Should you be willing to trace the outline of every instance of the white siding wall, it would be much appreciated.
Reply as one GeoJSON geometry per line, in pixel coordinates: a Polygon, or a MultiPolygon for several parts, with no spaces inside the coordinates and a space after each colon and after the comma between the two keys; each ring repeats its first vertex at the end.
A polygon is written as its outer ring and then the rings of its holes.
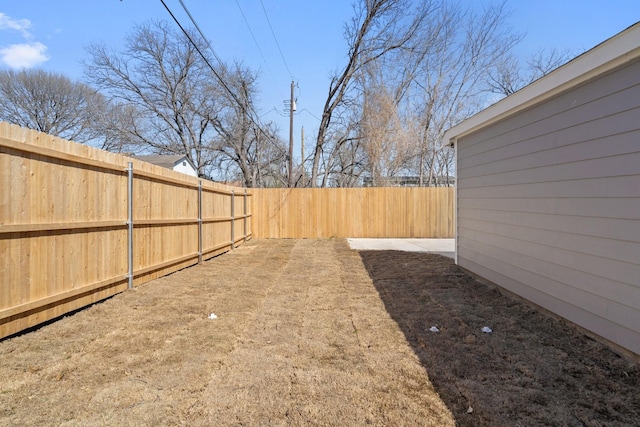
{"type": "Polygon", "coordinates": [[[176,164],[173,169],[175,171],[183,173],[188,175],[197,177],[197,171],[185,160],[183,160],[176,164]]]}
{"type": "Polygon", "coordinates": [[[458,264],[640,355],[640,62],[635,62],[523,112],[460,139],[457,146],[458,183],[457,198],[458,264]]]}

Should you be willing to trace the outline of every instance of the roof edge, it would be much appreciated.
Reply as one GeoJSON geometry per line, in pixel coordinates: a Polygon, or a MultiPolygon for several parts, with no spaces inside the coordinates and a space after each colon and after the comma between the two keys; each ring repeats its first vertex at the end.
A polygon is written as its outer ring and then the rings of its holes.
{"type": "Polygon", "coordinates": [[[617,67],[640,57],[640,21],[582,54],[548,74],[535,81],[509,96],[499,101],[449,129],[444,133],[441,143],[441,149],[454,143],[460,138],[553,97],[558,94],[617,67]]]}

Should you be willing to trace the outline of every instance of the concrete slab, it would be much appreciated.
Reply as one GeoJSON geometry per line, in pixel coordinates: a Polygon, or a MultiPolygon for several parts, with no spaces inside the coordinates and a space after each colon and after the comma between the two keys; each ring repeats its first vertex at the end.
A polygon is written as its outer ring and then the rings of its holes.
{"type": "Polygon", "coordinates": [[[360,238],[348,238],[347,240],[351,248],[357,250],[394,250],[412,252],[425,252],[436,253],[453,258],[455,257],[455,239],[415,239],[411,238],[405,239],[388,239],[360,238]]]}

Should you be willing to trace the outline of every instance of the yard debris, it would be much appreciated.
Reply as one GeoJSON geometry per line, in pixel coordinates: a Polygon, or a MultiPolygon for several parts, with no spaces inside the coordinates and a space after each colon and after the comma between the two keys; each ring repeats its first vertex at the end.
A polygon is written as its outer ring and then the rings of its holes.
{"type": "Polygon", "coordinates": [[[439,328],[437,326],[433,326],[428,330],[431,332],[435,333],[440,332],[439,328]]]}
{"type": "Polygon", "coordinates": [[[481,331],[485,333],[492,333],[492,329],[489,327],[487,326],[485,326],[481,328],[481,331]]]}
{"type": "Polygon", "coordinates": [[[213,313],[211,313],[210,315],[209,313],[208,319],[214,320],[212,319],[217,319],[217,315],[213,313]]]}
{"type": "Polygon", "coordinates": [[[467,414],[469,414],[473,413],[473,409],[472,406],[469,406],[467,410],[467,414]]]}

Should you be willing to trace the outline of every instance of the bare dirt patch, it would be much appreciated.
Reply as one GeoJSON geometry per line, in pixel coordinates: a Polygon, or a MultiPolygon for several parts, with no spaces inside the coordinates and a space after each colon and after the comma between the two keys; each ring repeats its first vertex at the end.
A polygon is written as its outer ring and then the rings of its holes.
{"type": "Polygon", "coordinates": [[[449,259],[439,255],[389,251],[361,252],[362,259],[389,313],[398,324],[428,373],[431,381],[461,426],[640,426],[640,368],[569,325],[523,302],[502,294],[496,289],[481,283],[466,274],[449,259]],[[491,334],[480,331],[483,326],[492,328],[491,334]],[[440,332],[430,332],[431,326],[436,326],[440,332]]]}

